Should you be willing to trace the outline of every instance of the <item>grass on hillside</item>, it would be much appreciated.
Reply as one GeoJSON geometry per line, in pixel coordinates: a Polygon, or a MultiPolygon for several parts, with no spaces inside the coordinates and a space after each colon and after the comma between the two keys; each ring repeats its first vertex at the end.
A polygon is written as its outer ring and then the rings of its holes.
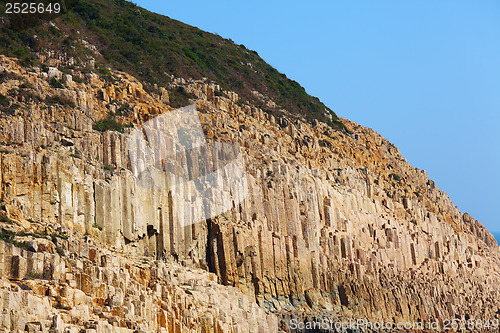
{"type": "Polygon", "coordinates": [[[109,67],[128,72],[149,84],[166,85],[170,79],[170,74],[180,77],[189,77],[197,79],[205,77],[220,84],[223,89],[237,92],[244,101],[252,102],[268,112],[277,114],[276,110],[267,109],[265,101],[260,100],[251,92],[255,90],[269,97],[281,107],[310,121],[316,119],[329,123],[333,128],[344,129],[343,125],[338,119],[336,115],[315,97],[310,96],[297,82],[289,79],[261,59],[257,53],[220,36],[206,32],[167,17],[150,12],[124,0],[82,0],[70,11],[55,20],[57,28],[48,25],[25,31],[15,31],[6,26],[1,27],[0,36],[0,52],[7,55],[18,57],[26,64],[34,63],[30,51],[45,48],[60,49],[77,58],[83,58],[91,54],[90,50],[77,43],[75,36],[79,35],[97,46],[104,59],[96,59],[109,67]],[[332,115],[332,121],[324,114],[332,115]]]}

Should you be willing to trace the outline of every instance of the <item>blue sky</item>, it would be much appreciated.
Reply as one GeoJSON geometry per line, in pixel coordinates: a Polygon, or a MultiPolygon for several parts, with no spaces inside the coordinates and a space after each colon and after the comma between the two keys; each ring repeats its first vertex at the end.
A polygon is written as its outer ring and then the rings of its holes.
{"type": "Polygon", "coordinates": [[[224,37],[257,51],[264,60],[305,87],[308,93],[318,97],[339,115],[376,130],[398,147],[408,162],[421,169],[425,169],[438,186],[447,193],[462,212],[468,212],[492,231],[500,232],[500,193],[500,0],[469,1],[453,0],[388,1],[384,0],[370,1],[353,0],[300,2],[290,1],[157,1],[145,0],[136,2],[140,6],[224,37]]]}

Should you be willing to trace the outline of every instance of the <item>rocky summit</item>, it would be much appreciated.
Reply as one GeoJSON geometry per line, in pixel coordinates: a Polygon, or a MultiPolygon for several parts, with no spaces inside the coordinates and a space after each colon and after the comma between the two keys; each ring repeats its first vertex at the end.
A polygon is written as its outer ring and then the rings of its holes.
{"type": "MultiPolygon", "coordinates": [[[[292,113],[264,91],[253,90],[255,99],[243,98],[223,81],[170,74],[168,84],[152,84],[126,71],[96,63],[103,52],[82,34],[71,37],[85,47],[86,57],[76,58],[62,48],[46,47],[31,52],[32,62],[19,57],[0,55],[0,331],[9,332],[307,332],[306,324],[317,321],[332,323],[322,332],[349,332],[348,328],[337,328],[332,324],[362,319],[370,322],[417,323],[443,331],[452,319],[471,324],[469,331],[494,332],[500,318],[500,249],[494,237],[469,214],[461,212],[424,172],[408,164],[397,148],[376,132],[345,119],[338,119],[342,126],[292,113]],[[239,144],[246,175],[246,196],[234,200],[232,209],[194,222],[170,189],[163,187],[144,187],[138,179],[131,158],[131,134],[146,123],[185,105],[195,105],[206,141],[239,144]]],[[[196,165],[196,156],[185,153],[174,157],[181,164],[196,165]]],[[[68,37],[57,21],[44,26],[68,37]]],[[[205,152],[214,165],[225,152],[205,152]]],[[[200,190],[186,183],[177,192],[200,190]]],[[[378,332],[384,330],[366,326],[358,332],[378,332]]]]}

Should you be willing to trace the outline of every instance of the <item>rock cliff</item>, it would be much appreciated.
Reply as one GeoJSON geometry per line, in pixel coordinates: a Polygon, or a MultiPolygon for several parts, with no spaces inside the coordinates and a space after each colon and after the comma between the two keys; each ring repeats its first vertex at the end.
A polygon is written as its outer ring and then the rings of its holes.
{"type": "Polygon", "coordinates": [[[491,320],[500,318],[500,251],[493,236],[467,213],[463,214],[424,172],[409,165],[396,147],[374,131],[342,118],[347,131],[338,131],[321,122],[308,122],[282,109],[278,118],[250,104],[240,102],[237,94],[209,81],[172,77],[171,85],[147,90],[138,80],[126,73],[112,70],[106,75],[93,68],[93,62],[77,63],[63,54],[49,52],[36,55],[46,68],[22,66],[17,59],[1,56],[0,189],[2,232],[0,246],[0,299],[4,307],[0,317],[0,330],[76,332],[83,327],[88,332],[160,331],[165,332],[257,332],[288,331],[290,318],[363,318],[372,320],[426,322],[457,318],[491,320]],[[173,110],[169,94],[178,90],[197,107],[207,140],[240,144],[247,174],[248,197],[232,210],[199,223],[187,224],[168,190],[141,188],[133,174],[129,154],[129,134],[144,122],[173,110]]]}

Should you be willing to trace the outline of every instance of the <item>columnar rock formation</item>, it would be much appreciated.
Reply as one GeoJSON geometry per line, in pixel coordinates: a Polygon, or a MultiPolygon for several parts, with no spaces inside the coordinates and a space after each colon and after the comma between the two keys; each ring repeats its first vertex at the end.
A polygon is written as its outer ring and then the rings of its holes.
{"type": "MultiPolygon", "coordinates": [[[[81,325],[72,311],[83,311],[87,319],[95,315],[103,333],[111,322],[130,328],[133,322],[151,324],[139,327],[156,332],[161,327],[172,333],[175,325],[184,329],[197,327],[202,331],[229,332],[229,327],[248,327],[237,320],[252,321],[249,332],[277,330],[276,315],[289,318],[307,313],[328,313],[344,317],[423,322],[457,318],[500,318],[500,251],[493,236],[477,221],[460,211],[424,172],[409,165],[395,146],[370,129],[343,119],[347,132],[334,131],[323,123],[310,124],[291,116],[284,110],[275,109],[278,118],[253,106],[239,102],[236,94],[222,90],[216,84],[175,78],[170,88],[180,86],[193,95],[208,140],[238,143],[242,147],[248,182],[248,197],[227,213],[189,226],[168,190],[141,187],[133,175],[129,157],[129,132],[133,130],[97,132],[91,125],[111,115],[118,121],[137,125],[171,110],[167,89],[146,92],[141,84],[126,73],[114,72],[111,81],[73,67],[71,74],[61,74],[69,59],[52,56],[42,59],[53,66],[47,71],[21,67],[14,58],[0,58],[4,78],[0,92],[19,105],[15,111],[0,118],[0,141],[3,145],[0,161],[0,193],[5,215],[15,223],[3,227],[32,234],[25,240],[13,237],[23,244],[34,242],[38,253],[24,252],[3,243],[3,277],[23,280],[38,296],[28,293],[28,301],[40,303],[47,310],[27,315],[28,320],[53,314],[45,294],[73,310],[58,310],[66,321],[81,325]],[[60,230],[70,239],[55,244],[68,256],[60,258],[52,242],[32,236],[51,225],[49,232],[60,230]],[[52,88],[48,82],[49,76],[64,80],[65,88],[52,88]],[[186,288],[181,283],[199,278],[202,286],[186,288]],[[86,245],[90,238],[106,250],[86,245]],[[116,262],[112,255],[134,258],[116,262]],[[137,264],[137,260],[156,261],[152,264],[137,264]],[[42,102],[56,99],[57,105],[42,102]],[[44,280],[29,278],[32,273],[44,280]]],[[[15,329],[15,302],[4,307],[13,310],[0,321],[0,327],[15,329]]],[[[18,291],[7,291],[10,285],[4,279],[4,299],[27,293],[20,283],[18,291]]],[[[285,319],[279,326],[287,330],[285,319]]]]}
{"type": "Polygon", "coordinates": [[[258,306],[253,300],[236,289],[224,287],[217,283],[217,278],[214,274],[199,270],[187,269],[175,264],[168,264],[148,258],[126,257],[122,254],[101,249],[91,242],[67,241],[60,238],[59,243],[68,249],[61,253],[35,252],[24,250],[0,240],[0,259],[2,278],[0,288],[0,301],[4,310],[0,317],[0,328],[8,331],[27,330],[31,332],[42,332],[49,328],[56,332],[79,332],[82,327],[87,332],[177,332],[184,331],[229,332],[237,330],[241,332],[277,332],[277,318],[258,306]]]}

